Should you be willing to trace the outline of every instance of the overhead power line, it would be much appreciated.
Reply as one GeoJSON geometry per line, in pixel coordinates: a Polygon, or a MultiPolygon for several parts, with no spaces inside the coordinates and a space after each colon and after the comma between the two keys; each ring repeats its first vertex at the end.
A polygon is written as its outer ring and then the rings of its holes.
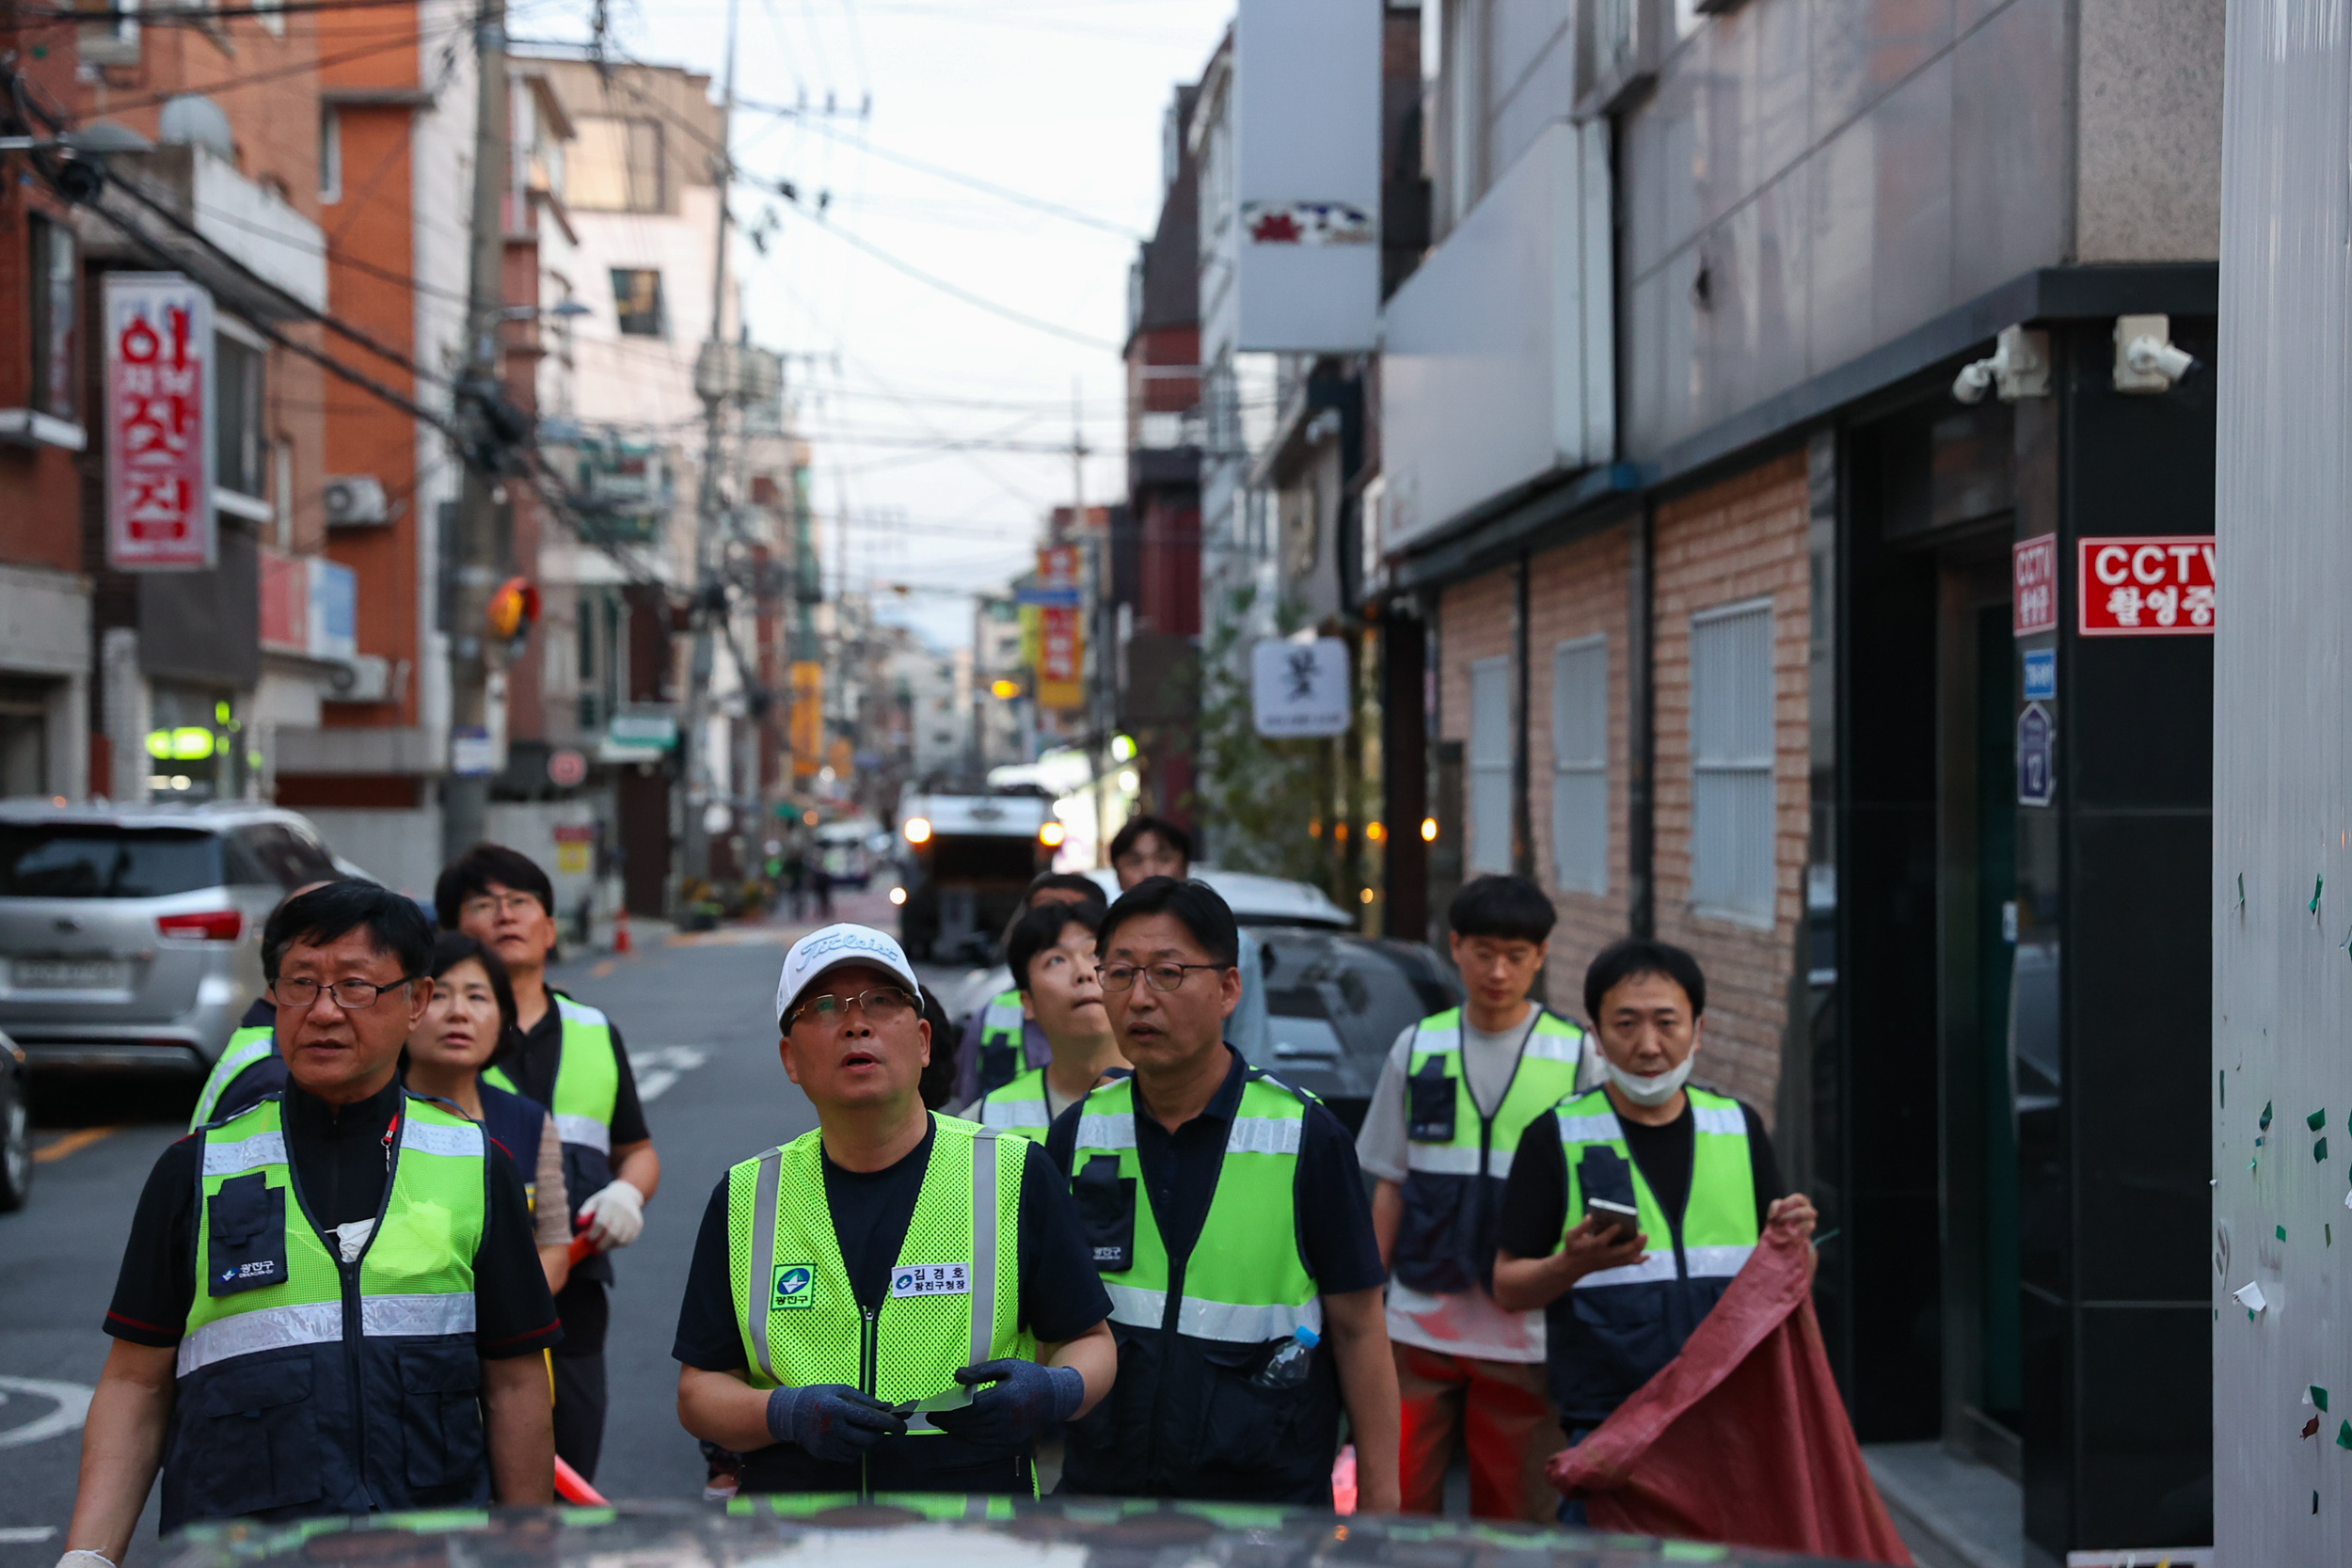
{"type": "Polygon", "coordinates": [[[982,193],[1139,244],[1146,236],[1127,227],[1083,211],[882,147],[866,139],[851,135],[832,126],[824,118],[795,107],[745,98],[737,100],[739,108],[790,119],[863,152],[982,193]]]}

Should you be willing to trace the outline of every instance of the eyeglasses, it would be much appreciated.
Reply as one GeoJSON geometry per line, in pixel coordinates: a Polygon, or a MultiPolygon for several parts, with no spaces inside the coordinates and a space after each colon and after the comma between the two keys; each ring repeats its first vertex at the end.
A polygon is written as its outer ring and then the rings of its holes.
{"type": "Polygon", "coordinates": [[[826,992],[805,999],[785,1018],[787,1030],[805,1018],[827,1029],[840,1027],[852,1005],[861,1007],[868,1022],[887,1022],[900,1019],[915,1009],[915,1000],[900,987],[882,986],[844,997],[826,992]]]}
{"type": "Polygon", "coordinates": [[[322,991],[327,992],[338,1007],[348,1013],[372,1008],[386,991],[408,986],[415,977],[407,976],[387,985],[351,979],[324,985],[314,979],[281,977],[270,988],[277,1003],[299,1010],[306,1009],[313,1005],[322,991]]]}
{"type": "Polygon", "coordinates": [[[519,915],[527,915],[541,907],[539,899],[532,894],[511,892],[502,895],[481,895],[464,901],[460,907],[461,918],[494,918],[501,913],[519,915]]]}
{"type": "Polygon", "coordinates": [[[1177,991],[1184,982],[1187,972],[1197,970],[1220,971],[1232,966],[1215,963],[1183,963],[1172,961],[1160,961],[1143,967],[1122,962],[1103,965],[1098,972],[1102,986],[1107,991],[1125,993],[1133,989],[1138,974],[1145,976],[1152,990],[1164,993],[1177,991]]]}

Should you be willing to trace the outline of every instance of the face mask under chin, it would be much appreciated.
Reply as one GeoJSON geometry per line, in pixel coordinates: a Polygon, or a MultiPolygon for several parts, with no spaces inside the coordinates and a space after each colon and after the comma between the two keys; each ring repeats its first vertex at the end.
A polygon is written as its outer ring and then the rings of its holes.
{"type": "Polygon", "coordinates": [[[1612,1062],[1607,1064],[1608,1073],[1619,1090],[1636,1104],[1646,1108],[1662,1105],[1683,1087],[1691,1074],[1695,1059],[1695,1050],[1677,1066],[1662,1073],[1647,1076],[1632,1073],[1612,1062]]]}

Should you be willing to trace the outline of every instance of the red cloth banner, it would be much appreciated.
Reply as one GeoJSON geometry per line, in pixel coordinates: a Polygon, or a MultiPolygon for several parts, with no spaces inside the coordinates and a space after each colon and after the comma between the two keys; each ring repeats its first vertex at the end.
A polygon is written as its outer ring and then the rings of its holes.
{"type": "Polygon", "coordinates": [[[1868,1473],[1829,1369],[1810,1295],[1809,1243],[1788,1227],[1775,1226],[1676,1358],[1581,1443],[1552,1457],[1548,1477],[1563,1494],[1584,1496],[1593,1528],[1911,1567],[1913,1562],[1868,1473]]]}

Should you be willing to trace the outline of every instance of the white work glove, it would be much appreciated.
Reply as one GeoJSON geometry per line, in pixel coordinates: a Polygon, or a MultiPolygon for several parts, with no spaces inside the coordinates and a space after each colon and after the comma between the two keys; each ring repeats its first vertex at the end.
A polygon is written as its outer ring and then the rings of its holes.
{"type": "Polygon", "coordinates": [[[617,1178],[583,1202],[579,1213],[583,1232],[599,1252],[626,1246],[637,1240],[642,1232],[644,1195],[632,1184],[617,1178]]]}
{"type": "Polygon", "coordinates": [[[101,1553],[91,1549],[76,1549],[65,1552],[59,1560],[57,1568],[119,1568],[114,1561],[101,1553]]]}

